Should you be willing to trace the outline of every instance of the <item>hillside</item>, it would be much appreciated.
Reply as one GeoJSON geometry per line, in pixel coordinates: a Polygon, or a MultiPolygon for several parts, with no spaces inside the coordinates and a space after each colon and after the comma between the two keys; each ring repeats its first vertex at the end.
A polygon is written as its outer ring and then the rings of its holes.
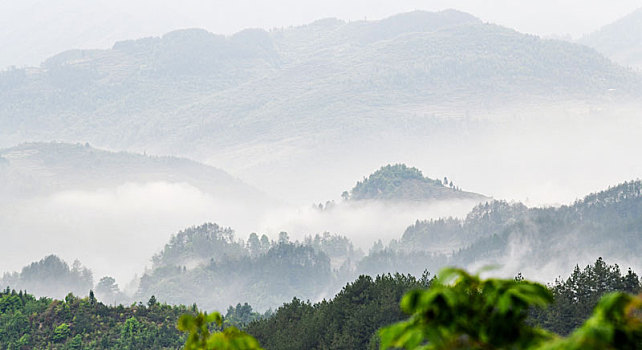
{"type": "Polygon", "coordinates": [[[452,182],[447,183],[447,177],[443,181],[424,177],[421,171],[413,167],[408,167],[404,164],[397,164],[384,166],[359,182],[353,187],[349,193],[343,193],[348,199],[357,201],[362,200],[408,201],[418,201],[441,200],[455,199],[486,200],[489,198],[479,194],[463,191],[455,186],[452,182]]]}
{"type": "Polygon", "coordinates": [[[454,260],[467,265],[474,262],[489,261],[508,263],[519,256],[520,260],[544,267],[553,262],[569,265],[573,261],[590,255],[607,257],[636,266],[642,265],[638,252],[642,234],[642,184],[639,180],[624,183],[600,192],[589,195],[571,205],[554,208],[533,208],[512,217],[502,229],[496,230],[494,235],[483,239],[454,255],[454,260]]]}
{"type": "Polygon", "coordinates": [[[559,271],[564,268],[570,268],[576,261],[584,261],[592,256],[599,256],[637,267],[642,266],[638,252],[642,235],[642,181],[634,181],[624,183],[600,192],[588,195],[572,204],[559,207],[528,208],[521,204],[497,201],[481,204],[471,211],[465,219],[446,219],[419,221],[407,228],[401,239],[393,241],[385,248],[372,253],[359,263],[363,272],[376,273],[392,270],[417,274],[424,268],[434,269],[446,265],[477,267],[493,265],[499,266],[504,273],[514,274],[518,272],[538,276],[547,271],[559,271]],[[434,253],[444,246],[449,248],[446,252],[434,253]]]}
{"type": "MultiPolygon", "coordinates": [[[[464,13],[451,10],[436,13],[412,12],[377,21],[346,22],[328,19],[297,27],[271,31],[245,30],[230,36],[217,35],[198,29],[179,30],[157,37],[117,42],[108,50],[70,50],[50,58],[39,67],[9,70],[0,73],[0,148],[28,141],[88,142],[102,148],[182,156],[220,166],[261,188],[274,188],[270,194],[311,192],[311,184],[296,185],[287,177],[312,178],[319,168],[340,167],[353,176],[364,168],[368,157],[379,157],[378,164],[421,151],[451,150],[454,142],[468,142],[483,131],[474,118],[511,105],[520,112],[541,102],[578,101],[579,105],[639,97],[641,77],[615,64],[588,47],[560,41],[546,40],[485,22],[464,13]]],[[[328,192],[336,180],[324,176],[319,181],[328,192]]]]}
{"type": "Polygon", "coordinates": [[[219,169],[186,159],[175,157],[160,157],[124,152],[113,152],[94,148],[87,144],[53,143],[27,143],[0,150],[0,177],[3,181],[0,187],[0,194],[22,197],[33,195],[44,195],[66,190],[82,190],[104,188],[130,183],[166,182],[171,183],[187,183],[206,193],[223,198],[240,200],[251,197],[258,200],[268,199],[257,190],[219,169]]]}
{"type": "Polygon", "coordinates": [[[614,22],[603,27],[597,31],[581,38],[579,42],[595,49],[620,64],[642,70],[642,7],[628,15],[614,22]]]}

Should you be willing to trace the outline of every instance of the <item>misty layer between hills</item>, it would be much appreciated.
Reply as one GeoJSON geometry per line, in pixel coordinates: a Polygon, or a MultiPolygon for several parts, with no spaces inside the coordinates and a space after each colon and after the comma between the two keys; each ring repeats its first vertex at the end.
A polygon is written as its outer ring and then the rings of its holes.
{"type": "MultiPolygon", "coordinates": [[[[105,189],[97,189],[91,197],[80,191],[55,193],[45,206],[33,206],[43,199],[33,194],[15,200],[27,204],[2,217],[2,225],[8,230],[15,230],[17,239],[6,246],[32,253],[34,260],[53,251],[70,259],[80,258],[97,273],[95,281],[90,270],[75,262],[72,268],[49,258],[22,270],[20,274],[5,275],[2,282],[44,294],[59,292],[43,287],[41,269],[50,268],[67,277],[59,279],[79,293],[96,282],[100,297],[107,302],[127,302],[154,296],[171,304],[196,302],[203,307],[223,309],[238,302],[248,302],[259,310],[275,307],[294,296],[314,300],[333,296],[344,284],[359,275],[397,272],[417,275],[449,265],[477,268],[491,264],[500,264],[499,274],[510,276],[520,272],[547,281],[559,271],[601,256],[637,268],[642,263],[637,255],[642,186],[639,181],[626,183],[589,196],[569,206],[530,209],[522,204],[493,200],[485,196],[460,190],[452,181],[427,178],[418,169],[399,164],[383,167],[359,182],[339,200],[302,208],[265,206],[260,218],[239,215],[239,224],[254,219],[259,230],[243,240],[244,232],[213,224],[189,227],[169,237],[179,229],[167,230],[182,221],[211,220],[208,209],[233,221],[234,202],[228,201],[216,208],[216,193],[206,194],[190,185],[161,182],[142,185],[131,184],[117,187],[115,196],[105,189]],[[135,265],[141,274],[126,286],[135,265]],[[196,206],[180,210],[182,202],[196,206]],[[153,255],[151,266],[141,271],[153,255]],[[131,296],[121,293],[127,287],[131,296]],[[122,290],[115,282],[121,280],[122,290]]],[[[50,159],[49,167],[64,173],[51,158],[44,156],[52,148],[60,154],[92,153],[94,157],[126,159],[137,155],[99,151],[83,145],[32,144],[19,147],[25,158],[12,167],[16,149],[5,150],[3,154],[14,154],[3,164],[5,177],[37,159],[50,159]]]]}

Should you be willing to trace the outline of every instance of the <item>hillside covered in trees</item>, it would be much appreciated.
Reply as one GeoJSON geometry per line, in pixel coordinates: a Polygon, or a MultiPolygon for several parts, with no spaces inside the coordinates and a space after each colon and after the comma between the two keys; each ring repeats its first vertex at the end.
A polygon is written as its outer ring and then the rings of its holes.
{"type": "Polygon", "coordinates": [[[358,183],[348,192],[344,192],[344,198],[352,200],[417,201],[458,199],[485,200],[489,198],[479,194],[463,191],[445,177],[443,181],[439,179],[432,179],[424,176],[422,172],[418,169],[413,167],[409,167],[404,164],[385,165],[358,183]]]}
{"type": "Polygon", "coordinates": [[[378,253],[364,258],[361,263],[367,273],[378,273],[391,270],[408,273],[419,274],[426,267],[451,265],[466,266],[501,265],[507,273],[527,272],[533,274],[544,268],[569,266],[591,254],[626,262],[636,267],[642,264],[637,253],[640,243],[642,212],[642,182],[638,180],[624,183],[600,192],[591,194],[572,204],[558,207],[528,208],[522,204],[493,201],[479,205],[470,212],[465,219],[444,218],[436,220],[418,221],[407,229],[399,240],[393,240],[385,247],[381,246],[378,253]],[[454,242],[449,245],[451,252],[444,254],[435,254],[435,249],[448,242],[454,242]],[[465,242],[457,247],[456,242],[465,242]]]}
{"type": "Polygon", "coordinates": [[[294,296],[306,299],[316,299],[321,295],[330,295],[336,287],[337,280],[343,283],[343,274],[350,273],[350,255],[354,251],[349,240],[339,240],[343,246],[327,244],[341,237],[321,236],[310,237],[303,243],[290,241],[286,233],[281,234],[278,241],[271,241],[264,235],[251,234],[247,241],[237,239],[229,228],[222,228],[215,224],[203,224],[180,232],[167,244],[161,253],[155,256],[153,269],[141,277],[137,297],[142,297],[153,294],[160,300],[174,304],[195,302],[208,309],[223,309],[238,302],[246,302],[261,311],[278,305],[294,296]],[[332,246],[334,250],[327,249],[329,253],[341,251],[333,257],[346,263],[333,270],[331,258],[322,250],[332,246]]]}

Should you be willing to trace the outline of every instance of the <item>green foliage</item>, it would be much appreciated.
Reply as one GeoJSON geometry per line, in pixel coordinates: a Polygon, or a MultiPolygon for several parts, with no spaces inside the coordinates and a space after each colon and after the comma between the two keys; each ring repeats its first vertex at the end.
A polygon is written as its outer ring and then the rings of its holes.
{"type": "Polygon", "coordinates": [[[540,350],[589,350],[616,349],[629,350],[639,349],[642,345],[642,296],[634,297],[628,294],[615,292],[605,295],[600,301],[595,309],[591,318],[586,321],[583,326],[564,339],[558,339],[541,347],[540,350]]]}
{"type": "Polygon", "coordinates": [[[62,323],[54,329],[52,340],[55,342],[61,342],[67,338],[70,334],[70,329],[68,324],[64,323],[62,323]]]}
{"type": "Polygon", "coordinates": [[[210,324],[214,322],[214,326],[220,329],[223,325],[223,321],[222,317],[219,313],[215,312],[210,314],[204,313],[200,313],[194,316],[188,314],[181,316],[178,322],[178,329],[189,334],[185,346],[185,350],[244,350],[261,349],[258,342],[251,336],[241,331],[234,327],[226,327],[221,330],[212,332],[210,330],[210,324]]]}
{"type": "Polygon", "coordinates": [[[384,328],[381,332],[381,348],[399,347],[409,349],[421,348],[430,349],[446,349],[451,348],[474,349],[505,348],[516,345],[520,348],[530,347],[550,338],[549,334],[527,325],[526,320],[530,306],[544,306],[553,300],[552,295],[545,286],[527,281],[492,279],[483,280],[460,269],[444,269],[429,290],[413,290],[402,298],[401,307],[405,312],[412,315],[409,320],[384,328]]]}
{"type": "Polygon", "coordinates": [[[77,334],[77,335],[73,337],[69,343],[69,349],[76,350],[81,350],[82,348],[82,336],[79,334],[77,334]]]}
{"type": "Polygon", "coordinates": [[[509,280],[497,279],[482,279],[459,269],[445,269],[429,289],[412,291],[405,295],[401,302],[402,309],[411,316],[408,320],[380,329],[381,348],[430,349],[531,349],[535,350],[580,349],[638,349],[642,343],[642,296],[635,297],[624,293],[613,293],[603,296],[589,320],[567,338],[562,338],[526,323],[529,308],[545,306],[553,300],[553,296],[545,286],[518,278],[509,280]]]}
{"type": "Polygon", "coordinates": [[[124,349],[138,349],[141,345],[141,325],[136,318],[132,316],[125,321],[121,328],[121,333],[119,341],[119,348],[124,349]]]}

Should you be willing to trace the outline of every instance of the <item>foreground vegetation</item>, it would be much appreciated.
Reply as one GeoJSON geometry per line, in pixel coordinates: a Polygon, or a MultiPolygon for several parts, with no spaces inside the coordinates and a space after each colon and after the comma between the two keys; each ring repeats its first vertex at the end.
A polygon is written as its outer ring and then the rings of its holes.
{"type": "Polygon", "coordinates": [[[411,315],[409,319],[384,328],[379,332],[382,349],[394,348],[415,349],[543,349],[636,349],[642,346],[642,296],[635,297],[626,293],[618,292],[607,294],[601,298],[590,319],[568,337],[564,338],[528,323],[527,318],[532,307],[544,307],[554,300],[552,292],[543,285],[520,279],[509,280],[501,279],[491,279],[483,280],[460,269],[444,269],[428,290],[415,290],[405,295],[401,302],[402,310],[411,315]]]}

